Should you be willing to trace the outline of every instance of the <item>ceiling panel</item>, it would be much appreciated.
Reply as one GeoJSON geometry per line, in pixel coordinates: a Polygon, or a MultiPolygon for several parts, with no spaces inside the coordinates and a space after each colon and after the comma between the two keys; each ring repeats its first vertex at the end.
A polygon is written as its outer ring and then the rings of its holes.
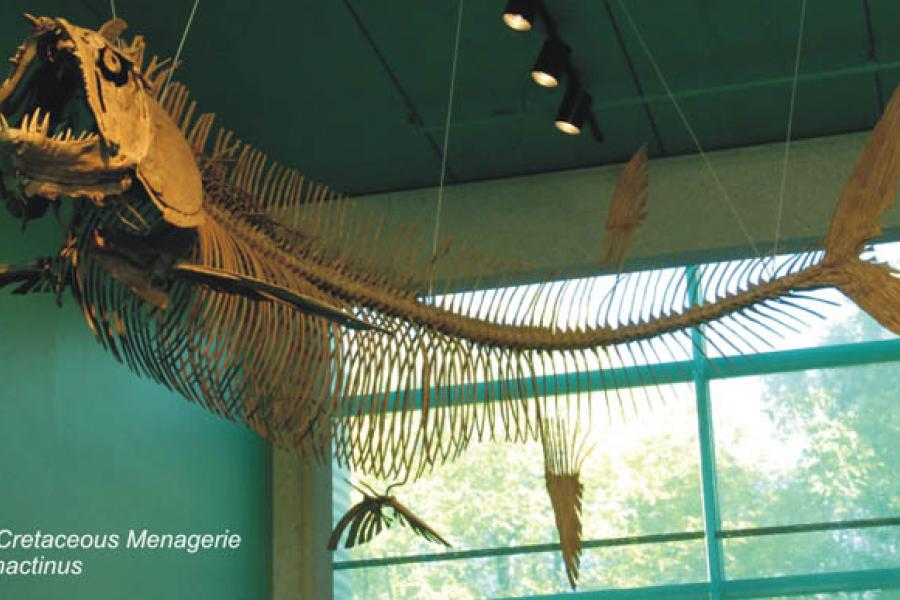
{"type": "MultiPolygon", "coordinates": [[[[420,174],[432,170],[438,161],[423,137],[411,124],[403,104],[365,40],[358,35],[350,15],[339,2],[280,2],[278,10],[264,10],[259,4],[243,2],[206,2],[196,20],[191,45],[185,48],[185,69],[182,77],[197,89],[206,106],[217,107],[221,120],[279,160],[296,165],[315,178],[348,192],[397,187],[415,187],[426,183],[420,174]],[[385,165],[403,166],[386,169],[385,165]]],[[[155,2],[143,0],[147,7],[136,14],[150,13],[155,2]]]]}
{"type": "MultiPolygon", "coordinates": [[[[687,119],[705,150],[757,144],[785,140],[791,87],[788,81],[777,85],[725,88],[715,91],[682,97],[680,103],[687,119]]],[[[810,80],[798,84],[792,139],[827,135],[870,128],[877,118],[879,104],[871,73],[854,73],[847,76],[810,80]]],[[[652,105],[652,111],[662,132],[666,149],[675,154],[693,153],[697,150],[681,119],[670,102],[660,101],[652,105]]]]}
{"type": "Polygon", "coordinates": [[[866,0],[869,8],[873,41],[873,60],[882,67],[881,71],[878,75],[878,82],[881,88],[882,102],[886,103],[900,82],[900,3],[895,0],[866,0]]]}
{"type": "Polygon", "coordinates": [[[625,161],[644,143],[650,143],[653,139],[642,109],[635,107],[622,107],[598,112],[598,118],[607,141],[600,145],[588,134],[577,136],[562,136],[545,116],[532,113],[515,120],[497,121],[491,125],[494,130],[490,136],[486,136],[476,128],[458,128],[453,130],[449,156],[456,168],[472,180],[491,179],[521,173],[534,173],[625,161]]]}
{"type": "MultiPolygon", "coordinates": [[[[378,3],[350,0],[365,26],[404,88],[409,92],[427,127],[442,129],[445,122],[457,19],[457,2],[430,1],[378,3]]],[[[527,84],[527,66],[521,59],[537,53],[541,40],[534,36],[517,34],[503,26],[495,2],[467,2],[464,9],[457,69],[455,114],[454,121],[463,123],[498,114],[513,114],[521,111],[521,98],[527,84]]]]}
{"type": "MultiPolygon", "coordinates": [[[[633,0],[627,3],[630,20],[617,0],[611,3],[645,90],[651,97],[651,106],[668,153],[696,152],[696,148],[630,23],[635,24],[705,149],[709,150],[777,141],[785,138],[800,20],[800,0],[773,2],[716,2],[705,0],[689,0],[664,5],[646,0],[633,0]]],[[[879,113],[875,75],[868,65],[869,39],[863,2],[811,2],[807,4],[793,133],[794,139],[871,128],[879,113]]]]}
{"type": "MultiPolygon", "coordinates": [[[[13,55],[17,46],[32,29],[21,15],[26,12],[38,16],[51,15],[58,16],[68,16],[70,20],[74,22],[88,20],[93,25],[96,19],[91,9],[82,3],[69,0],[3,0],[0,4],[0,53],[5,64],[5,58],[13,55]]],[[[4,65],[4,78],[6,74],[4,65]]]]}
{"type": "MultiPolygon", "coordinates": [[[[438,180],[458,3],[441,0],[395,0],[391,2],[272,0],[262,5],[241,0],[202,0],[186,43],[181,78],[188,84],[204,110],[217,111],[221,122],[278,159],[344,191],[358,193],[434,185],[438,180]]],[[[606,140],[599,145],[586,135],[574,138],[557,133],[550,124],[564,92],[535,87],[527,74],[546,35],[540,25],[530,33],[512,32],[500,20],[504,0],[465,3],[449,154],[450,183],[624,161],[640,143],[649,143],[653,155],[695,151],[617,1],[545,0],[593,97],[606,140]],[[627,64],[630,57],[647,98],[642,97],[627,64]],[[659,147],[649,116],[655,120],[664,147],[659,147]],[[621,31],[624,50],[614,27],[621,31]]],[[[678,0],[624,0],[704,144],[709,149],[783,140],[801,0],[678,0]]],[[[900,79],[900,3],[895,0],[820,0],[808,3],[795,131],[797,138],[870,128],[880,109],[877,90],[886,98],[900,79]],[[872,35],[866,18],[868,1],[872,35]]],[[[151,50],[167,56],[175,52],[192,0],[115,0],[120,14],[147,37],[151,50]]],[[[5,0],[0,7],[0,44],[11,54],[26,29],[17,14],[24,10],[62,15],[94,27],[109,14],[109,0],[5,0]]]]}
{"type": "MultiPolygon", "coordinates": [[[[607,140],[602,146],[586,135],[574,138],[557,133],[552,123],[565,90],[540,88],[530,80],[530,69],[546,36],[542,23],[529,33],[515,32],[506,27],[500,18],[502,2],[467,2],[464,8],[448,162],[459,181],[511,175],[623,160],[635,150],[635,140],[652,141],[649,125],[641,107],[615,108],[600,115],[607,140]]],[[[439,142],[443,141],[458,4],[438,1],[377,3],[354,1],[353,6],[423,117],[425,130],[439,142]]],[[[598,99],[634,98],[636,90],[602,3],[557,2],[549,6],[557,22],[559,32],[572,47],[572,62],[585,74],[584,83],[598,99]]]]}
{"type": "Polygon", "coordinates": [[[876,57],[879,62],[893,62],[900,61],[900,3],[895,0],[864,0],[868,3],[874,40],[874,48],[876,57]]]}
{"type": "MultiPolygon", "coordinates": [[[[751,2],[696,0],[662,3],[651,0],[631,0],[625,5],[673,91],[681,91],[792,75],[800,21],[800,0],[766,0],[751,2]]],[[[854,0],[808,2],[800,71],[806,73],[866,63],[868,39],[862,2],[854,0]]],[[[614,11],[647,93],[660,95],[664,91],[617,0],[611,0],[614,11]]]]}

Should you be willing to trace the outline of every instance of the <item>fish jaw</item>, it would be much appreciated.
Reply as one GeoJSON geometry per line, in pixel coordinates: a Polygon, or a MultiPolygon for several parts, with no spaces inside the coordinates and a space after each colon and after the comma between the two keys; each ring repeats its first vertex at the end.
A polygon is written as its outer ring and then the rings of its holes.
{"type": "MultiPolygon", "coordinates": [[[[0,89],[0,191],[6,198],[8,207],[14,214],[35,201],[52,202],[63,196],[88,199],[99,205],[129,189],[134,181],[133,173],[139,158],[122,150],[121,145],[102,133],[104,118],[95,107],[96,90],[87,84],[96,65],[86,65],[85,35],[61,19],[27,17],[34,27],[33,34],[25,40],[12,59],[13,70],[0,89]]],[[[95,75],[94,87],[103,85],[95,75]]],[[[141,131],[140,123],[134,123],[135,131],[141,131]]]]}

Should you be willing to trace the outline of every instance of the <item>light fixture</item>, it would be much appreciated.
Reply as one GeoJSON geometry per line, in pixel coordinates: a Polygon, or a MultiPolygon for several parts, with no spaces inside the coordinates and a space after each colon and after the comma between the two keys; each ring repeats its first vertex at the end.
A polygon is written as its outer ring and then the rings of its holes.
{"type": "Polygon", "coordinates": [[[508,0],[503,15],[503,21],[512,29],[516,31],[528,31],[532,29],[535,20],[536,12],[536,0],[508,0]]]}
{"type": "Polygon", "coordinates": [[[557,87],[560,81],[568,69],[568,60],[571,49],[557,37],[552,36],[547,38],[533,67],[531,74],[533,80],[539,85],[546,87],[557,87]]]}
{"type": "Polygon", "coordinates": [[[555,122],[555,126],[561,131],[570,135],[575,135],[580,134],[584,125],[590,114],[590,107],[592,100],[591,96],[580,85],[575,84],[569,86],[558,111],[555,122]]]}

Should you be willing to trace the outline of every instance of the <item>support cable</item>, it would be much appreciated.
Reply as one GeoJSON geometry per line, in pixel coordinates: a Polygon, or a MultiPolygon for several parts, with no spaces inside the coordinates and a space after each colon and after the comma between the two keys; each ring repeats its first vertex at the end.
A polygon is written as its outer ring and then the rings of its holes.
{"type": "Polygon", "coordinates": [[[200,0],[195,0],[187,21],[179,44],[170,69],[162,89],[163,89],[162,97],[164,97],[175,70],[177,69],[184,45],[186,40],[196,12],[200,2],[200,0]]]}
{"type": "Polygon", "coordinates": [[[794,64],[792,87],[790,99],[781,182],[776,214],[776,225],[774,237],[772,254],[773,260],[777,255],[781,231],[783,207],[786,190],[786,186],[795,108],[795,105],[801,55],[802,43],[804,35],[807,1],[801,0],[800,22],[794,64]]]}
{"type": "Polygon", "coordinates": [[[646,55],[654,71],[661,83],[692,140],[706,167],[710,173],[717,187],[721,192],[726,204],[743,234],[746,238],[755,255],[759,256],[759,251],[754,241],[727,190],[719,177],[675,95],[672,91],[664,75],[645,40],[628,10],[622,0],[618,0],[618,4],[646,55]]]}
{"type": "Polygon", "coordinates": [[[437,257],[437,249],[439,237],[447,167],[450,131],[455,93],[455,89],[459,52],[459,47],[464,4],[464,0],[459,0],[458,12],[450,79],[447,108],[441,157],[441,167],[437,199],[432,244],[431,265],[429,279],[428,295],[433,296],[434,273],[437,257]]]}

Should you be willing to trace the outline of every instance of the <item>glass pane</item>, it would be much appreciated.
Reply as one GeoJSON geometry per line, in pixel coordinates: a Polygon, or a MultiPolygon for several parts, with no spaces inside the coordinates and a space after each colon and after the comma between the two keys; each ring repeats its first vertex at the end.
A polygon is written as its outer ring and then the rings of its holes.
{"type": "Polygon", "coordinates": [[[887,243],[875,244],[869,254],[865,255],[865,258],[871,258],[877,262],[889,264],[892,268],[900,270],[900,242],[891,242],[887,243]]]}
{"type": "Polygon", "coordinates": [[[751,538],[726,539],[724,545],[727,577],[732,578],[751,578],[900,567],[900,559],[895,551],[900,541],[900,526],[878,528],[774,535],[751,538]]]}
{"type": "Polygon", "coordinates": [[[718,470],[724,528],[754,527],[793,523],[900,516],[900,435],[900,413],[897,409],[897,391],[900,387],[900,370],[895,363],[712,381],[718,470]]]}
{"type": "MultiPolygon", "coordinates": [[[[591,439],[594,448],[583,466],[583,539],[595,539],[702,530],[695,406],[691,384],[632,390],[621,396],[628,418],[608,423],[606,409],[593,411],[591,439]]],[[[455,550],[481,549],[558,541],[553,514],[545,488],[542,450],[538,442],[520,445],[480,443],[472,445],[456,462],[435,468],[433,473],[393,491],[397,498],[453,544],[455,550]]],[[[380,534],[371,543],[337,555],[336,560],[412,555],[439,552],[443,549],[420,539],[404,527],[394,527],[380,534]]],[[[355,476],[351,479],[371,483],[377,491],[386,484],[355,476]]],[[[548,553],[534,559],[553,563],[556,553],[548,553]]],[[[361,498],[355,490],[346,501],[354,503],[361,498]]],[[[335,521],[344,509],[336,508],[335,521]]]]}
{"type": "MultiPolygon", "coordinates": [[[[897,390],[900,386],[900,370],[895,363],[715,381],[711,383],[723,529],[734,529],[900,516],[900,435],[900,413],[897,409],[897,390]]],[[[730,577],[753,577],[772,574],[900,566],[895,550],[900,542],[900,527],[726,540],[730,577]]]]}
{"type": "MultiPolygon", "coordinates": [[[[435,598],[472,599],[523,596],[570,592],[561,558],[557,553],[536,553],[523,555],[400,565],[336,571],[335,578],[344,580],[339,593],[336,587],[335,600],[406,599],[435,598]]],[[[699,582],[705,580],[704,545],[702,541],[586,550],[582,558],[579,591],[699,582]]]]}
{"type": "MultiPolygon", "coordinates": [[[[853,302],[834,287],[805,293],[809,300],[792,299],[791,302],[802,308],[793,308],[782,304],[780,308],[794,316],[786,316],[770,309],[761,309],[762,314],[750,314],[727,320],[723,326],[712,332],[707,352],[709,356],[734,356],[757,352],[818,347],[839,344],[888,339],[896,337],[872,319],[853,302]],[[775,327],[780,335],[772,334],[767,327],[775,327]],[[774,326],[776,320],[790,327],[774,326]],[[823,318],[818,317],[808,311],[812,311],[823,318]]],[[[900,243],[878,244],[864,253],[863,257],[900,268],[900,243]]],[[[741,263],[731,262],[704,265],[701,269],[710,277],[741,263]]],[[[717,292],[725,292],[721,289],[705,289],[705,302],[714,301],[717,292]]],[[[778,264],[782,264],[791,257],[779,257],[778,264]]]]}

